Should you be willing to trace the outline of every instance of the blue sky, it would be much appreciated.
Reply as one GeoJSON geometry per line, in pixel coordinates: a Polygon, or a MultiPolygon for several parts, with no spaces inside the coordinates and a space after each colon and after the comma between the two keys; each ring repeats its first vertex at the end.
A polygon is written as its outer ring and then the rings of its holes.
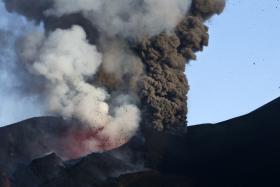
{"type": "Polygon", "coordinates": [[[27,27],[27,23],[25,19],[16,15],[7,13],[5,9],[1,0],[0,1],[0,33],[7,33],[10,37],[0,37],[0,126],[1,126],[17,122],[23,120],[27,118],[41,115],[43,112],[41,107],[36,101],[36,97],[24,97],[18,93],[18,81],[15,75],[18,73],[15,69],[15,53],[12,49],[14,48],[15,36],[18,36],[23,30],[32,29],[32,28],[29,24],[27,27]]]}
{"type": "Polygon", "coordinates": [[[222,15],[212,18],[208,23],[210,35],[210,45],[203,52],[198,54],[198,60],[191,63],[187,68],[187,74],[191,87],[188,104],[189,108],[188,120],[190,125],[208,122],[218,122],[247,113],[268,102],[280,96],[280,45],[280,24],[279,20],[280,16],[280,2],[277,0],[268,0],[264,1],[254,0],[229,0],[226,9],[222,15]]]}
{"type": "MultiPolygon", "coordinates": [[[[188,104],[189,108],[188,120],[190,125],[208,122],[218,122],[247,113],[277,97],[280,96],[280,78],[279,74],[280,66],[279,60],[280,56],[279,36],[280,30],[279,20],[280,16],[280,4],[278,0],[268,0],[264,1],[254,0],[229,0],[226,9],[222,15],[214,17],[207,23],[210,29],[210,44],[203,52],[198,54],[198,60],[192,62],[188,65],[186,73],[190,83],[191,87],[188,104]]],[[[40,115],[42,112],[36,103],[34,98],[23,98],[12,91],[16,85],[13,85],[6,76],[13,76],[2,71],[0,65],[0,126],[16,122],[26,118],[40,115]]],[[[20,26],[14,25],[24,21],[14,16],[6,13],[0,0],[0,30],[10,24],[20,30],[24,28],[24,24],[20,26]]],[[[1,63],[7,62],[13,60],[13,53],[10,56],[0,62],[1,63]]]]}

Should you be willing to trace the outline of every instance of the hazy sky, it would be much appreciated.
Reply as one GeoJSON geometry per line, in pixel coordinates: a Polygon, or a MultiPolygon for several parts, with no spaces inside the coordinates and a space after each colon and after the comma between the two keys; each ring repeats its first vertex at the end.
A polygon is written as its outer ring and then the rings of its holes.
{"type": "MultiPolygon", "coordinates": [[[[223,14],[210,20],[208,24],[210,28],[210,46],[202,53],[198,54],[198,60],[191,63],[187,69],[187,74],[191,87],[191,91],[189,95],[189,124],[197,124],[207,122],[216,122],[240,115],[244,114],[277,97],[280,96],[280,76],[278,72],[280,69],[280,63],[278,62],[280,58],[279,36],[280,30],[279,20],[280,16],[280,4],[278,0],[267,0],[263,1],[255,0],[228,0],[227,8],[223,14]]],[[[11,53],[10,56],[0,59],[0,88],[0,126],[18,121],[30,117],[40,115],[41,111],[36,104],[34,98],[27,98],[23,99],[18,95],[12,91],[11,86],[17,86],[8,81],[15,72],[8,74],[1,70],[1,65],[13,60],[11,53]]],[[[21,19],[6,13],[0,1],[0,30],[8,25],[18,23],[21,19]]],[[[24,25],[12,25],[19,31],[24,28],[24,25]]]]}
{"type": "Polygon", "coordinates": [[[210,30],[210,43],[203,53],[198,54],[198,60],[193,62],[188,66],[187,73],[191,86],[191,91],[189,95],[189,124],[197,124],[207,122],[217,122],[247,113],[266,103],[280,96],[280,45],[280,40],[279,36],[280,32],[280,4],[279,0],[228,0],[227,6],[223,14],[214,18],[208,23],[210,30]]]}
{"type": "Polygon", "coordinates": [[[29,25],[26,28],[27,22],[23,18],[16,15],[7,13],[3,5],[2,0],[0,0],[0,126],[20,121],[27,118],[37,116],[41,114],[42,112],[41,108],[36,103],[34,97],[23,97],[17,92],[18,88],[18,82],[15,75],[20,72],[14,70],[15,59],[15,55],[13,50],[14,46],[14,38],[20,34],[24,30],[33,28],[29,25]]]}

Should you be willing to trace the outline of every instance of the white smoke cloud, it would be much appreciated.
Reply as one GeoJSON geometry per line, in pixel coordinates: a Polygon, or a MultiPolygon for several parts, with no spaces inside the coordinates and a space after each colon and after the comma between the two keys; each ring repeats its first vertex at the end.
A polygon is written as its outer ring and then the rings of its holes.
{"type": "Polygon", "coordinates": [[[48,15],[60,16],[80,12],[101,30],[109,35],[120,35],[124,37],[140,37],[144,35],[149,35],[151,36],[159,33],[163,31],[171,31],[187,12],[191,4],[191,0],[113,0],[54,0],[54,7],[44,12],[48,15]]]}
{"type": "Polygon", "coordinates": [[[79,26],[74,26],[68,30],[57,29],[46,37],[43,33],[31,33],[22,40],[21,49],[19,55],[31,73],[42,77],[46,80],[47,94],[46,101],[48,105],[48,109],[51,113],[61,115],[66,118],[72,118],[77,119],[83,123],[88,125],[93,129],[102,129],[102,134],[109,137],[111,141],[117,144],[123,143],[134,134],[138,127],[140,119],[140,113],[138,109],[135,105],[129,104],[127,100],[123,100],[118,106],[111,105],[107,102],[110,96],[105,90],[87,83],[87,78],[92,76],[96,73],[102,62],[102,55],[97,51],[96,47],[88,43],[84,30],[79,26]]]}

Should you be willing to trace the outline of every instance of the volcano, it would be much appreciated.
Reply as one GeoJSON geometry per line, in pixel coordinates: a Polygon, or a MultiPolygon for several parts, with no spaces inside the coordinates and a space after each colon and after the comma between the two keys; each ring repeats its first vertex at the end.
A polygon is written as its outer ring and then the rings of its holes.
{"type": "Polygon", "coordinates": [[[107,152],[90,154],[85,157],[73,160],[64,161],[59,157],[59,153],[51,153],[59,145],[61,132],[65,130],[70,123],[59,118],[45,117],[31,119],[5,127],[0,128],[0,154],[1,171],[11,176],[2,174],[2,180],[7,185],[10,179],[13,186],[20,187],[26,186],[30,187],[73,186],[186,186],[194,187],[211,186],[228,186],[232,187],[241,186],[279,186],[278,176],[280,172],[280,147],[279,143],[280,125],[279,111],[280,107],[280,97],[271,102],[246,115],[215,124],[205,124],[189,127],[187,132],[175,132],[145,131],[146,134],[138,135],[122,147],[107,152]],[[50,130],[57,123],[62,123],[61,128],[66,128],[56,131],[50,130]]]}

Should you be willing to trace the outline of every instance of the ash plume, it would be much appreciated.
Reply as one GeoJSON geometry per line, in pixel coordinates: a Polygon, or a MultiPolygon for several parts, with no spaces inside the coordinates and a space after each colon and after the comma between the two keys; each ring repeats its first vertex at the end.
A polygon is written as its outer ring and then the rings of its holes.
{"type": "MultiPolygon", "coordinates": [[[[163,130],[185,127],[187,111],[187,95],[189,87],[185,74],[185,66],[190,60],[195,59],[195,52],[203,50],[203,47],[208,45],[208,29],[203,23],[213,15],[221,13],[225,5],[225,0],[132,0],[79,0],[75,1],[63,0],[4,0],[6,7],[8,11],[17,13],[36,23],[44,23],[44,32],[26,32],[18,42],[17,55],[22,66],[36,79],[40,79],[44,89],[44,99],[42,103],[49,113],[78,121],[92,132],[82,138],[88,151],[100,151],[114,148],[128,141],[137,132],[140,121],[142,127],[163,130]]],[[[77,132],[72,132],[71,136],[77,132]]]]}
{"type": "Polygon", "coordinates": [[[196,58],[195,52],[203,50],[203,47],[208,45],[209,36],[207,26],[204,25],[204,22],[213,15],[221,13],[223,10],[226,2],[222,0],[193,0],[189,13],[178,23],[172,34],[163,33],[149,38],[149,37],[144,38],[135,48],[135,49],[145,65],[145,71],[146,73],[141,81],[139,94],[142,102],[142,112],[145,119],[146,126],[155,128],[159,130],[168,129],[175,129],[184,127],[186,123],[187,107],[186,103],[189,86],[185,74],[185,65],[191,60],[195,60],[196,58]]]}

